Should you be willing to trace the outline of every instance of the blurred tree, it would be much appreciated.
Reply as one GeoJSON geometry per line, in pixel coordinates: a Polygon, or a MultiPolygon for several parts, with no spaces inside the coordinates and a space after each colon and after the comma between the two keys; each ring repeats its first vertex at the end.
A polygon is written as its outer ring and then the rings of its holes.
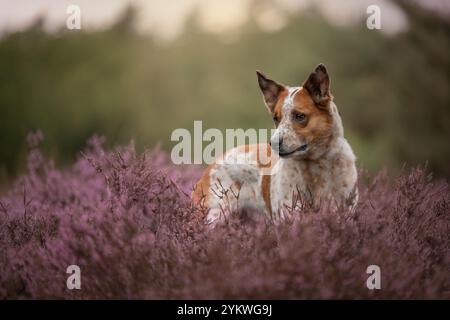
{"type": "Polygon", "coordinates": [[[130,34],[135,32],[135,26],[137,14],[137,9],[131,4],[127,6],[119,17],[117,21],[112,25],[111,30],[111,31],[121,33],[130,34]]]}
{"type": "Polygon", "coordinates": [[[4,36],[0,42],[0,175],[14,175],[23,163],[25,136],[29,130],[41,128],[46,137],[45,148],[60,162],[71,160],[83,146],[87,138],[94,133],[105,134],[110,145],[135,139],[137,145],[150,147],[159,141],[168,149],[172,130],[179,127],[192,128],[193,120],[203,120],[203,128],[267,128],[272,126],[270,117],[265,109],[256,83],[255,70],[259,68],[273,78],[288,84],[300,84],[317,63],[324,62],[331,72],[333,93],[343,118],[346,133],[359,158],[359,164],[373,171],[384,165],[398,169],[405,163],[412,164],[426,162],[438,174],[450,176],[448,139],[450,127],[449,90],[449,21],[403,0],[399,2],[408,17],[410,28],[405,32],[388,37],[377,31],[368,30],[363,22],[354,26],[335,28],[313,11],[297,15],[290,13],[288,23],[282,30],[265,33],[252,18],[242,29],[223,37],[207,33],[197,26],[195,15],[189,21],[182,36],[165,45],[157,45],[152,38],[134,32],[135,8],[129,7],[109,30],[91,33],[62,30],[53,34],[29,30],[4,36]]]}

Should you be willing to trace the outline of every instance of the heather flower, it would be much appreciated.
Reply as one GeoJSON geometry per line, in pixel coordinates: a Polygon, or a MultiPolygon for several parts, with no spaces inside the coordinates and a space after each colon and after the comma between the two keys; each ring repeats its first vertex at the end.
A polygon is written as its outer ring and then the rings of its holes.
{"type": "Polygon", "coordinates": [[[317,298],[449,298],[449,276],[450,193],[448,183],[431,177],[423,168],[411,169],[392,179],[384,170],[376,177],[360,180],[360,200],[354,211],[329,212],[325,206],[321,208],[295,207],[292,220],[276,226],[264,220],[250,221],[244,217],[258,212],[233,213],[227,223],[210,230],[196,214],[189,195],[202,170],[194,166],[174,166],[165,152],[158,148],[138,154],[132,144],[107,151],[102,148],[103,137],[93,137],[73,165],[60,170],[38,150],[43,134],[37,133],[28,137],[30,147],[27,171],[14,182],[0,198],[0,299],[41,299],[45,298],[80,299],[112,298],[127,299],[139,298],[150,299],[172,298],[195,299],[227,298],[292,299],[317,298]],[[81,268],[81,290],[69,290],[66,286],[66,268],[73,263],[81,268]],[[374,264],[380,266],[382,274],[382,290],[368,290],[366,268],[374,264]]]}

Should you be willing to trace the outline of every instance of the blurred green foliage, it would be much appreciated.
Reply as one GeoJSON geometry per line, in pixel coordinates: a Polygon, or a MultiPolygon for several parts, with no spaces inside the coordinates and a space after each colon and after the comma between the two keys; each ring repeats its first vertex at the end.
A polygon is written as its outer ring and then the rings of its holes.
{"type": "Polygon", "coordinates": [[[430,168],[439,175],[449,176],[450,101],[449,97],[450,69],[449,22],[419,8],[400,2],[409,18],[410,30],[388,38],[378,31],[368,30],[364,21],[355,26],[338,28],[331,26],[314,12],[291,16],[287,27],[275,33],[261,32],[252,19],[232,41],[205,32],[196,26],[195,17],[190,20],[183,35],[171,43],[163,44],[133,31],[133,10],[128,10],[118,22],[107,31],[90,33],[62,30],[53,35],[42,32],[40,21],[24,32],[9,34],[0,40],[0,179],[11,177],[21,169],[26,151],[25,136],[29,130],[41,129],[46,137],[44,148],[60,163],[71,160],[84,145],[87,138],[96,133],[105,135],[110,145],[134,139],[139,147],[150,147],[159,142],[166,148],[171,148],[170,135],[175,128],[184,127],[192,130],[194,120],[203,120],[203,128],[270,128],[271,118],[266,112],[256,81],[255,70],[259,69],[278,81],[288,84],[300,84],[318,62],[326,63],[332,78],[332,91],[343,118],[346,134],[359,159],[359,165],[372,171],[384,165],[397,170],[403,165],[428,162],[430,168]]]}

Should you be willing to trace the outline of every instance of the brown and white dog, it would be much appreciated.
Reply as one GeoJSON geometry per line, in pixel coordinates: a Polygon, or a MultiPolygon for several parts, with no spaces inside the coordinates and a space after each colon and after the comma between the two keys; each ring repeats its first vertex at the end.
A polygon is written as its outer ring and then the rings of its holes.
{"type": "Polygon", "coordinates": [[[192,198],[195,204],[204,206],[207,210],[206,222],[213,225],[224,220],[229,212],[249,207],[264,213],[276,221],[287,217],[296,199],[300,198],[314,204],[327,202],[333,206],[344,204],[351,207],[357,202],[355,155],[343,134],[342,122],[330,90],[330,79],[324,64],[319,64],[300,87],[292,87],[280,84],[257,72],[259,86],[263,94],[265,104],[272,114],[276,129],[271,139],[270,146],[266,144],[246,145],[229,150],[206,169],[193,191],[192,198]],[[262,154],[270,157],[271,163],[259,161],[262,154]]]}

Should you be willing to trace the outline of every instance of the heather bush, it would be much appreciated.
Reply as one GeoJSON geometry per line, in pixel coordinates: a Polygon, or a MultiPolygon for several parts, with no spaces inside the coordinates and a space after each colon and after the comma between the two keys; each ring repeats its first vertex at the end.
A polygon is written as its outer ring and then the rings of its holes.
{"type": "Polygon", "coordinates": [[[385,171],[372,178],[360,178],[360,201],[355,210],[332,213],[326,208],[293,208],[294,219],[276,226],[266,221],[245,222],[245,212],[234,215],[227,223],[212,230],[204,226],[189,198],[192,187],[201,172],[201,168],[174,166],[163,151],[158,149],[138,154],[131,145],[104,152],[102,138],[94,136],[73,166],[58,169],[38,151],[41,134],[29,135],[30,147],[26,173],[17,179],[0,198],[0,297],[6,299],[29,298],[96,299],[228,298],[291,299],[318,298],[449,298],[449,275],[450,195],[448,182],[434,179],[422,168],[406,170],[394,180],[385,171]],[[81,267],[81,290],[68,290],[66,286],[66,267],[73,264],[81,267]],[[381,266],[382,290],[368,290],[366,267],[373,264],[381,266]]]}

